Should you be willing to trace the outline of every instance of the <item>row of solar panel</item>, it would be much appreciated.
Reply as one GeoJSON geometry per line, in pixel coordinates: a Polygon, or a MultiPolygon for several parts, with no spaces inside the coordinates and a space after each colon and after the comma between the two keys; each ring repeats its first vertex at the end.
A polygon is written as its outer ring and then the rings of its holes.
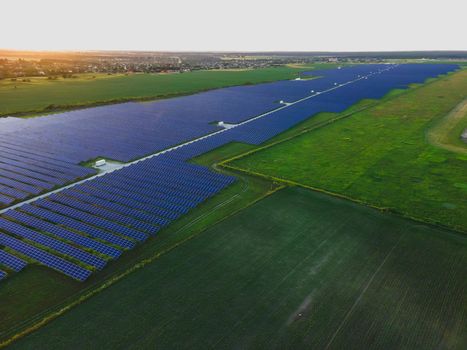
{"type": "Polygon", "coordinates": [[[18,272],[22,270],[27,264],[25,261],[3,250],[0,250],[0,265],[2,265],[14,271],[18,272]]]}
{"type": "Polygon", "coordinates": [[[2,139],[0,141],[0,205],[9,205],[16,201],[23,200],[29,196],[33,196],[56,187],[83,177],[88,176],[96,172],[94,170],[78,166],[62,159],[49,157],[47,153],[43,154],[37,154],[34,149],[26,151],[19,145],[10,143],[8,140],[2,139]]]}
{"type": "Polygon", "coordinates": [[[230,184],[235,179],[180,162],[165,163],[148,160],[94,179],[14,209],[6,211],[0,218],[0,244],[8,248],[81,281],[85,280],[93,269],[102,269],[110,258],[117,258],[124,249],[132,249],[137,242],[142,242],[191,208],[230,184]],[[174,183],[160,173],[161,169],[173,175],[174,183]],[[179,203],[169,202],[174,197],[180,198],[179,203]],[[158,196],[159,193],[165,193],[166,198],[158,196]],[[192,201],[181,199],[188,196],[192,201]]]}

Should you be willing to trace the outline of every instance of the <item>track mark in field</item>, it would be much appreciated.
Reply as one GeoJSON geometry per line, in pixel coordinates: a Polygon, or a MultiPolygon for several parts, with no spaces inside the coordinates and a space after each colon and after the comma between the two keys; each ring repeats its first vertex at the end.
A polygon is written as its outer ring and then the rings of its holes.
{"type": "Polygon", "coordinates": [[[341,322],[339,326],[333,334],[331,338],[325,348],[328,349],[337,336],[340,331],[351,315],[359,303],[377,275],[388,259],[392,253],[399,244],[403,236],[402,234],[394,245],[386,255],[381,263],[370,278],[364,288],[359,295],[341,322]]]}
{"type": "Polygon", "coordinates": [[[467,98],[460,103],[447,115],[433,127],[427,131],[427,140],[433,145],[456,153],[467,154],[467,148],[453,143],[453,139],[460,139],[462,135],[452,135],[455,131],[457,126],[467,118],[467,98]]]}
{"type": "Polygon", "coordinates": [[[313,292],[311,292],[304,300],[300,306],[290,315],[288,320],[287,321],[286,325],[289,326],[296,321],[300,319],[310,311],[310,309],[313,299],[313,292]]]}

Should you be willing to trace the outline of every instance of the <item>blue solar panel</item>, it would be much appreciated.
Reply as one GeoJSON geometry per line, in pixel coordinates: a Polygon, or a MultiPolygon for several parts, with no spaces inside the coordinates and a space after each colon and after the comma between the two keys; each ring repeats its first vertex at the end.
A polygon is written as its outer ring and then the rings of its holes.
{"type": "Polygon", "coordinates": [[[20,207],[21,210],[37,216],[49,221],[66,226],[90,236],[119,247],[124,248],[130,248],[134,247],[135,243],[129,240],[111,233],[112,232],[105,231],[81,221],[73,219],[64,215],[58,214],[48,210],[30,205],[31,204],[25,204],[20,207]]]}
{"type": "Polygon", "coordinates": [[[31,194],[38,195],[41,191],[41,189],[37,187],[30,185],[14,180],[4,177],[0,176],[0,185],[3,185],[7,187],[11,187],[18,190],[26,193],[31,194]]]}
{"type": "Polygon", "coordinates": [[[5,204],[7,205],[12,203],[14,200],[15,199],[11,197],[6,195],[0,194],[0,203],[5,204]]]}
{"type": "Polygon", "coordinates": [[[4,195],[7,195],[13,198],[18,199],[23,199],[27,197],[28,197],[29,194],[27,193],[11,187],[3,185],[0,185],[0,193],[4,195]]]}
{"type": "Polygon", "coordinates": [[[1,280],[7,277],[7,273],[1,270],[0,271],[0,280],[1,280]]]}
{"type": "Polygon", "coordinates": [[[53,188],[53,184],[52,184],[26,176],[0,168],[0,177],[4,177],[9,178],[13,180],[18,181],[45,189],[49,189],[53,188]]]}
{"type": "Polygon", "coordinates": [[[105,267],[105,261],[87,252],[74,247],[68,244],[35,231],[16,223],[0,217],[0,230],[15,236],[20,237],[39,244],[43,246],[51,249],[66,256],[74,258],[84,263],[99,269],[105,267]]]}
{"type": "Polygon", "coordinates": [[[66,183],[66,181],[60,178],[55,177],[27,169],[22,168],[15,165],[10,164],[0,163],[0,169],[3,171],[7,171],[11,174],[15,173],[31,178],[49,183],[58,185],[66,183]]]}
{"type": "Polygon", "coordinates": [[[12,166],[21,171],[22,169],[41,174],[50,176],[56,178],[66,180],[74,180],[77,176],[67,174],[65,170],[61,169],[62,170],[56,170],[52,168],[48,167],[42,163],[38,163],[39,165],[25,161],[24,157],[21,161],[9,158],[4,155],[0,155],[0,162],[10,165],[10,170],[14,168],[12,166]]]}
{"type": "Polygon", "coordinates": [[[25,261],[3,250],[0,250],[0,264],[1,264],[17,272],[21,271],[27,264],[25,261]]]}
{"type": "Polygon", "coordinates": [[[135,239],[139,241],[144,241],[148,236],[141,232],[98,217],[87,213],[61,204],[57,202],[53,202],[49,200],[40,199],[40,200],[34,202],[35,205],[67,216],[84,222],[92,224],[94,226],[125,236],[129,238],[135,239]]]}
{"type": "MultiPolygon", "coordinates": [[[[86,194],[94,196],[98,198],[98,200],[108,201],[108,205],[112,205],[117,204],[126,213],[138,219],[143,220],[150,223],[154,223],[160,226],[164,226],[168,224],[169,220],[162,218],[151,213],[153,206],[147,205],[143,201],[139,201],[132,198],[135,196],[130,196],[125,197],[121,195],[126,193],[120,193],[119,195],[104,191],[112,188],[104,188],[104,190],[97,189],[90,186],[83,186],[78,190],[85,192],[86,194]]],[[[118,192],[118,189],[115,191],[118,192]]]]}
{"type": "Polygon", "coordinates": [[[112,247],[95,240],[66,229],[62,227],[21,212],[16,210],[10,210],[5,213],[6,215],[15,219],[15,220],[40,231],[44,231],[75,244],[84,248],[90,249],[113,258],[117,258],[121,255],[121,251],[112,247]]]}
{"type": "Polygon", "coordinates": [[[27,150],[22,151],[20,150],[2,147],[0,143],[0,153],[2,157],[9,159],[20,161],[26,164],[26,166],[32,165],[36,167],[44,168],[67,174],[73,175],[73,178],[83,177],[90,174],[95,173],[95,171],[91,169],[78,166],[74,164],[65,163],[61,162],[39,155],[35,155],[31,153],[27,150]]]}
{"type": "Polygon", "coordinates": [[[91,271],[85,269],[64,259],[51,254],[22,241],[2,233],[0,233],[0,244],[18,252],[47,266],[80,281],[83,281],[89,277],[91,271]]]}
{"type": "Polygon", "coordinates": [[[158,229],[157,227],[151,224],[143,222],[128,216],[112,211],[99,207],[95,205],[82,202],[74,198],[61,195],[54,194],[48,198],[54,201],[88,213],[109,220],[116,222],[121,225],[126,225],[138,230],[151,234],[155,233],[158,229]]]}
{"type": "MultiPolygon", "coordinates": [[[[151,204],[153,200],[160,201],[164,201],[170,210],[173,204],[184,207],[193,208],[198,202],[191,199],[183,198],[179,197],[177,192],[168,190],[161,187],[155,187],[151,189],[145,189],[133,186],[123,182],[113,181],[112,177],[106,177],[106,182],[93,181],[92,183],[86,183],[86,187],[92,185],[93,189],[98,190],[102,190],[116,195],[123,196],[129,199],[133,199],[136,201],[140,201],[143,203],[151,204]]],[[[151,206],[139,206],[133,202],[132,206],[135,206],[140,209],[150,211],[151,206]]],[[[174,208],[175,211],[182,211],[174,208]]]]}

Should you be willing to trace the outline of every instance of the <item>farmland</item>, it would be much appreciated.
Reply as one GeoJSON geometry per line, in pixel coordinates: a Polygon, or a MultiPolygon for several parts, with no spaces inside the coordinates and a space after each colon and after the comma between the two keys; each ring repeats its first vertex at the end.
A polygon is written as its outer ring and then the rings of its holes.
{"type": "Polygon", "coordinates": [[[382,213],[356,204],[298,188],[289,188],[280,191],[214,226],[195,238],[138,271],[31,335],[17,342],[12,348],[33,349],[39,344],[44,348],[146,348],[156,346],[163,348],[320,348],[337,349],[350,346],[354,348],[414,349],[463,348],[467,345],[465,315],[467,306],[464,292],[466,288],[467,245],[465,237],[382,213]]]}
{"type": "Polygon", "coordinates": [[[382,208],[387,208],[404,215],[467,231],[467,204],[466,197],[467,181],[465,170],[467,159],[465,155],[439,148],[427,142],[426,132],[445,117],[466,98],[467,84],[467,71],[463,71],[413,89],[407,92],[324,128],[317,129],[293,139],[236,159],[227,165],[275,178],[286,180],[335,193],[382,208]]]}
{"type": "MultiPolygon", "coordinates": [[[[312,69],[308,67],[298,68],[286,67],[233,71],[198,71],[180,74],[138,74],[126,75],[84,74],[75,78],[52,80],[45,78],[31,78],[29,82],[4,80],[0,81],[0,116],[21,113],[46,112],[96,104],[134,100],[140,100],[169,97],[229,86],[250,84],[295,78],[299,72],[312,69]]],[[[312,68],[321,68],[320,64],[312,68]]],[[[325,68],[331,66],[326,64],[325,68]]]]}
{"type": "MultiPolygon", "coordinates": [[[[465,235],[403,219],[398,216],[300,188],[311,187],[341,195],[361,203],[382,207],[376,203],[291,178],[307,173],[311,163],[323,168],[320,180],[326,179],[325,157],[337,171],[348,167],[342,164],[350,155],[335,156],[345,151],[363,155],[358,160],[369,163],[403,148],[413,153],[396,155],[405,161],[423,146],[446,154],[448,180],[462,190],[463,154],[453,153],[459,167],[454,169],[450,152],[418,140],[417,132],[428,135],[428,130],[443,130],[442,135],[452,135],[452,126],[440,128],[461,110],[466,72],[451,73],[435,80],[436,75],[451,72],[457,67],[446,65],[362,65],[322,72],[322,78],[224,89],[162,101],[107,106],[33,119],[5,118],[2,149],[7,154],[0,157],[7,184],[1,187],[2,200],[12,200],[14,195],[50,188],[81,178],[83,173],[96,170],[81,166],[102,155],[124,163],[175,145],[179,146],[122,168],[0,213],[0,238],[23,237],[22,241],[62,259],[66,266],[32,256],[26,249],[25,266],[21,274],[9,269],[0,287],[0,346],[41,326],[46,327],[16,343],[27,348],[40,341],[48,348],[76,346],[76,337],[67,334],[74,328],[89,336],[89,347],[103,345],[115,329],[119,334],[108,347],[150,347],[155,344],[165,347],[295,347],[340,348],[349,342],[357,348],[372,346],[381,347],[462,348],[466,341],[459,329],[464,328],[465,284],[459,276],[465,273],[465,235]],[[347,142],[337,152],[323,135],[310,150],[306,142],[287,149],[288,155],[268,153],[343,125],[345,130],[334,131],[334,141],[347,142]],[[264,155],[289,177],[257,170],[268,162],[250,159],[264,155]],[[237,126],[210,134],[218,117],[237,126]],[[368,121],[377,122],[378,133],[370,132],[368,121]],[[429,283],[431,292],[418,288],[419,282],[429,283]],[[112,124],[104,137],[98,131],[112,124]],[[83,315],[97,309],[99,317],[83,315]],[[296,188],[280,189],[296,182],[296,188]],[[232,310],[221,307],[233,302],[232,310]],[[111,307],[101,304],[113,300],[111,307]],[[437,101],[435,107],[425,101],[437,101]]],[[[464,231],[456,222],[442,222],[439,216],[422,217],[392,209],[393,211],[464,231]]],[[[462,195],[444,204],[461,221],[462,195]]],[[[6,240],[2,250],[16,255],[17,243],[6,240]]],[[[439,157],[420,171],[440,171],[439,157]]],[[[400,176],[398,166],[392,166],[392,180],[400,176]]],[[[447,183],[427,183],[430,189],[447,183]]],[[[388,183],[389,190],[401,185],[388,183]]]]}

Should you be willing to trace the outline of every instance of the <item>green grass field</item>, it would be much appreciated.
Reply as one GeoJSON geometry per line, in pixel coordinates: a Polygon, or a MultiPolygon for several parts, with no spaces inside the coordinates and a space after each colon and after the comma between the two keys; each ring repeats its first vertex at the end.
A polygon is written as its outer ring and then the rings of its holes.
{"type": "Polygon", "coordinates": [[[169,97],[188,94],[218,88],[237,85],[253,84],[295,78],[301,71],[328,68],[336,65],[312,65],[314,66],[268,68],[251,70],[211,71],[197,71],[180,74],[152,74],[110,75],[96,74],[94,79],[90,74],[82,75],[75,79],[71,78],[67,79],[49,80],[45,78],[31,78],[31,82],[13,81],[8,79],[0,80],[0,116],[18,113],[46,112],[96,104],[134,100],[140,100],[169,97]]]}
{"type": "Polygon", "coordinates": [[[460,154],[436,147],[427,142],[426,132],[467,97],[467,70],[449,76],[412,89],[407,92],[386,100],[369,109],[356,113],[349,117],[284,142],[235,160],[227,165],[264,175],[287,180],[347,196],[378,207],[387,208],[408,216],[444,225],[467,232],[467,158],[465,154],[460,154]]]}
{"type": "Polygon", "coordinates": [[[13,344],[12,349],[94,349],[98,348],[129,349],[159,348],[164,349],[234,349],[368,349],[465,349],[467,343],[466,326],[467,299],[465,293],[467,286],[467,238],[349,202],[296,187],[281,190],[218,224],[116,284],[32,334],[13,344]]]}

